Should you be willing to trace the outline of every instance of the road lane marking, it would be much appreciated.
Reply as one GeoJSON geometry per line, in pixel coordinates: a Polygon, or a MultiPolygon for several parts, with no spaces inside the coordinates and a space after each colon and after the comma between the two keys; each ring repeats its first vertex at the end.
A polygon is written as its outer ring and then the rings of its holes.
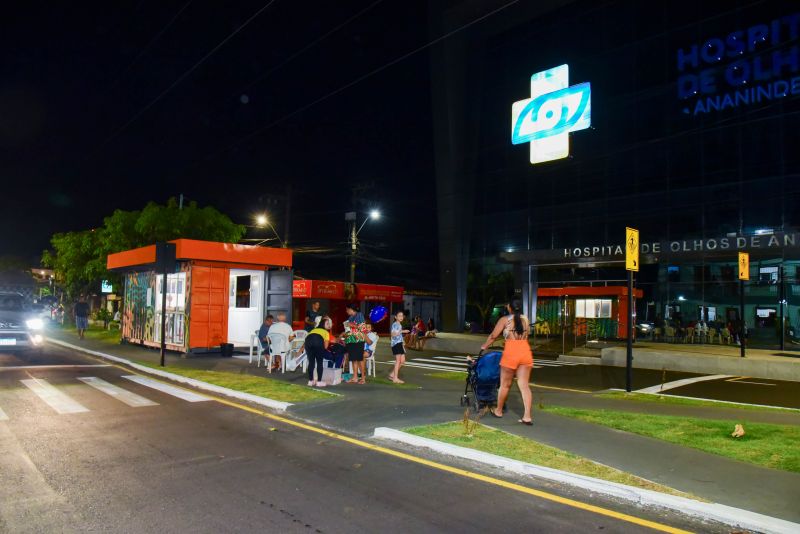
{"type": "Polygon", "coordinates": [[[561,496],[544,491],[531,488],[515,483],[444,464],[391,449],[298,421],[293,420],[221,398],[216,397],[212,399],[225,405],[255,414],[276,421],[358,446],[370,450],[464,477],[476,480],[575,508],[620,520],[662,532],[673,534],[690,534],[687,531],[645,519],[561,496]]]}
{"type": "Polygon", "coordinates": [[[162,392],[189,402],[200,402],[212,400],[210,397],[198,394],[186,389],[181,388],[153,379],[139,375],[128,375],[121,377],[126,379],[162,392]]]}
{"type": "Polygon", "coordinates": [[[5,421],[9,420],[9,418],[4,411],[0,407],[0,421],[5,421]]]}
{"type": "MultiPolygon", "coordinates": [[[[407,361],[403,367],[412,367],[416,368],[437,370],[457,372],[466,374],[467,370],[443,365],[423,364],[415,364],[407,361]]],[[[376,363],[390,365],[394,366],[394,362],[388,362],[380,361],[376,363]]]]}
{"type": "MultiPolygon", "coordinates": [[[[692,534],[687,531],[659,523],[576,500],[567,498],[551,493],[527,487],[522,485],[429,460],[346,436],[329,430],[267,412],[229,400],[214,396],[207,396],[204,400],[213,400],[221,404],[235,408],[292,426],[356,445],[363,448],[423,465],[436,469],[487,483],[575,508],[580,509],[670,534],[692,534]]],[[[143,379],[153,382],[160,382],[140,375],[132,375],[124,377],[130,379],[143,379]]],[[[120,365],[114,366],[127,371],[128,369],[120,365]]]]}
{"type": "Polygon", "coordinates": [[[549,386],[531,383],[530,385],[531,387],[547,389],[573,392],[587,394],[591,394],[595,391],[588,390],[584,390],[568,388],[552,386],[549,386]]]}
{"type": "Polygon", "coordinates": [[[20,381],[43,401],[60,414],[65,414],[89,412],[88,409],[43,379],[32,378],[20,381]]]}
{"type": "Polygon", "coordinates": [[[84,365],[40,365],[16,366],[0,367],[0,372],[5,371],[37,369],[43,370],[54,369],[68,369],[87,368],[110,367],[110,364],[86,364],[84,365]]]}
{"type": "Polygon", "coordinates": [[[778,384],[770,383],[748,381],[744,380],[752,377],[737,377],[726,380],[726,382],[739,383],[758,385],[769,386],[775,386],[778,384]]]}
{"type": "Polygon", "coordinates": [[[78,377],[79,380],[96,389],[132,407],[157,406],[157,403],[146,398],[129,391],[96,377],[78,377]]]}
{"type": "Polygon", "coordinates": [[[638,393],[656,393],[673,389],[699,382],[726,379],[735,377],[735,375],[710,375],[706,376],[702,376],[678,380],[641,389],[634,392],[638,393]]]}

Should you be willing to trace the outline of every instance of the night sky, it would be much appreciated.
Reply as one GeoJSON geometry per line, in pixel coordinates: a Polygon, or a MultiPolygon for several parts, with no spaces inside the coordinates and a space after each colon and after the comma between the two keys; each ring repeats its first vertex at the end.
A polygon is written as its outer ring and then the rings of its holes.
{"type": "MultiPolygon", "coordinates": [[[[211,204],[239,223],[250,224],[255,213],[271,209],[267,197],[283,193],[288,182],[292,184],[291,246],[328,249],[327,254],[299,253],[295,261],[302,275],[344,278],[346,271],[344,254],[347,229],[343,214],[351,209],[352,185],[368,185],[358,196],[360,218],[373,206],[385,214],[379,223],[367,225],[361,236],[370,259],[358,276],[373,281],[428,287],[436,285],[435,194],[432,140],[429,51],[422,51],[302,111],[305,106],[430,41],[426,1],[361,0],[300,2],[276,0],[234,35],[230,35],[269,2],[265,0],[222,3],[198,1],[159,2],[143,0],[127,2],[19,2],[6,5],[0,32],[0,173],[2,184],[0,255],[17,255],[36,261],[53,233],[95,227],[115,209],[139,209],[152,200],[160,203],[180,194],[203,205],[211,204]],[[199,61],[227,38],[205,61],[199,61]],[[324,36],[351,18],[341,29],[324,36]]],[[[271,220],[282,235],[284,227],[282,208],[272,207],[271,220]]],[[[269,236],[254,229],[247,237],[269,236]]]]}

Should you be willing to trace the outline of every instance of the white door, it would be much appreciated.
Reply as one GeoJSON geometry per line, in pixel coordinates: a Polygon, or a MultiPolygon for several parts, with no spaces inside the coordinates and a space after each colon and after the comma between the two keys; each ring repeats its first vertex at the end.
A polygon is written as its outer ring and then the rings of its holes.
{"type": "Polygon", "coordinates": [[[249,346],[251,334],[258,330],[263,320],[263,301],[264,271],[230,269],[228,328],[228,342],[238,346],[249,346]]]}

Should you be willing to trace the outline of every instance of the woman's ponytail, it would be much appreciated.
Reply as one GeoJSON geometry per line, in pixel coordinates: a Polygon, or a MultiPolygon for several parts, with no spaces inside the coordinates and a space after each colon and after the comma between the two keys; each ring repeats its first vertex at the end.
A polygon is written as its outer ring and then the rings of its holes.
{"type": "Polygon", "coordinates": [[[521,300],[517,299],[513,299],[509,305],[511,309],[513,314],[514,324],[514,330],[517,335],[523,335],[525,330],[523,322],[521,316],[522,308],[522,304],[521,300]]]}

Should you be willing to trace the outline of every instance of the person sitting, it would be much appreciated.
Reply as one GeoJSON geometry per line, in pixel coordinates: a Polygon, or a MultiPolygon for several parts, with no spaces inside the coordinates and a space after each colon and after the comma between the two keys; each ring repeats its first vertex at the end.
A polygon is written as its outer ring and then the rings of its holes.
{"type": "MultiPolygon", "coordinates": [[[[275,334],[281,334],[285,336],[288,342],[291,342],[295,337],[292,327],[286,322],[286,315],[283,311],[277,314],[277,322],[274,322],[268,329],[267,336],[275,334]]],[[[281,368],[281,356],[277,355],[272,369],[275,370],[281,368]]]]}

